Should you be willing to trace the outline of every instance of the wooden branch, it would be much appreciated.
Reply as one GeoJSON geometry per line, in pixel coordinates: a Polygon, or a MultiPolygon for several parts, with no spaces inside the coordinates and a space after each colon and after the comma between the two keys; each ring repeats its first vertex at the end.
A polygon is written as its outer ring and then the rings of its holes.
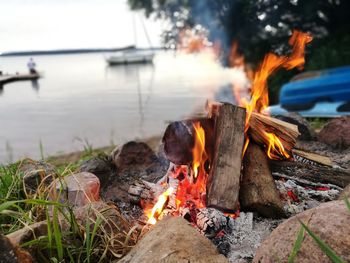
{"type": "Polygon", "coordinates": [[[277,218],[284,216],[283,204],[282,203],[269,167],[268,158],[263,150],[255,143],[251,142],[246,151],[243,162],[243,173],[239,197],[242,210],[255,211],[264,217],[277,218]]]}
{"type": "Polygon", "coordinates": [[[271,167],[272,172],[275,172],[287,175],[291,177],[301,178],[312,182],[319,183],[317,182],[324,183],[328,183],[333,184],[339,186],[343,188],[350,184],[350,171],[342,169],[336,168],[326,167],[328,166],[312,165],[290,161],[270,161],[271,167]]]}
{"type": "Polygon", "coordinates": [[[330,158],[325,156],[320,155],[315,153],[308,152],[298,149],[294,149],[292,150],[293,156],[294,158],[298,159],[298,156],[304,159],[310,160],[310,161],[318,163],[324,165],[332,167],[332,162],[330,158]]]}
{"type": "Polygon", "coordinates": [[[244,139],[245,109],[229,104],[223,104],[219,107],[216,117],[215,115],[214,138],[214,150],[211,162],[211,166],[207,184],[207,192],[206,194],[208,207],[215,207],[223,210],[232,211],[237,210],[239,206],[239,202],[238,200],[240,179],[242,155],[244,139]]]}
{"type": "Polygon", "coordinates": [[[272,117],[257,113],[253,112],[250,119],[249,124],[250,127],[248,132],[252,139],[259,144],[268,145],[269,141],[265,134],[266,133],[272,133],[278,137],[282,143],[286,151],[291,155],[291,149],[295,146],[297,137],[299,136],[299,133],[297,125],[291,124],[272,117]]]}
{"type": "Polygon", "coordinates": [[[136,180],[130,186],[128,191],[128,195],[130,202],[136,204],[140,205],[141,203],[142,202],[148,204],[153,204],[157,201],[157,197],[165,191],[165,190],[160,184],[156,184],[152,183],[142,180],[136,180]]]}

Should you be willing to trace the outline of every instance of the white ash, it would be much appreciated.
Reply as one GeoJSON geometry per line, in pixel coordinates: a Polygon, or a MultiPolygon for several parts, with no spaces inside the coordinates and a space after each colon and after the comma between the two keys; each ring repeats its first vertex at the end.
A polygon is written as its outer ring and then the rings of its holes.
{"type": "Polygon", "coordinates": [[[229,225],[229,220],[230,218],[226,216],[221,212],[218,210],[214,208],[201,208],[200,210],[199,208],[196,217],[196,224],[202,234],[203,233],[206,237],[210,238],[214,238],[217,234],[219,232],[225,228],[229,225]]]}
{"type": "Polygon", "coordinates": [[[290,215],[296,214],[312,208],[317,206],[323,202],[331,201],[336,199],[340,192],[338,188],[333,188],[329,185],[325,185],[323,186],[330,189],[317,190],[317,187],[323,187],[319,185],[316,187],[305,187],[300,185],[293,180],[289,180],[285,181],[281,180],[275,180],[276,186],[284,200],[285,205],[284,206],[285,211],[290,215]],[[289,191],[298,200],[295,200],[290,196],[288,194],[289,191]]]}
{"type": "Polygon", "coordinates": [[[230,246],[229,253],[226,255],[230,263],[231,262],[236,262],[241,260],[251,261],[254,257],[256,250],[260,245],[264,238],[268,236],[271,232],[281,221],[281,220],[262,219],[258,218],[253,218],[253,213],[249,212],[247,213],[241,212],[238,218],[230,220],[231,228],[231,232],[226,234],[225,238],[229,241],[230,246]]]}

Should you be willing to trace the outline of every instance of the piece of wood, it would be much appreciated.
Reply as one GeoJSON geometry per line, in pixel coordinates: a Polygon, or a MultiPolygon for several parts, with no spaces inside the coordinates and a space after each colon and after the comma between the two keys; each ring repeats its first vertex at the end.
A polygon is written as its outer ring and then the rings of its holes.
{"type": "Polygon", "coordinates": [[[308,152],[298,149],[292,149],[293,157],[297,158],[297,156],[301,157],[308,160],[318,163],[323,165],[332,167],[332,162],[330,158],[325,156],[320,155],[315,153],[308,152]]]}
{"type": "Polygon", "coordinates": [[[194,146],[194,133],[193,122],[200,122],[200,124],[203,128],[205,132],[206,145],[205,146],[206,151],[209,155],[212,151],[213,145],[213,120],[208,118],[198,118],[196,119],[192,119],[180,121],[173,122],[168,125],[163,136],[162,142],[164,143],[164,151],[169,161],[175,164],[180,165],[184,165],[188,164],[192,162],[192,150],[194,146]]]}
{"type": "Polygon", "coordinates": [[[244,141],[245,109],[240,107],[225,103],[220,106],[214,118],[215,119],[214,132],[214,149],[211,161],[209,174],[207,182],[207,189],[206,198],[208,207],[215,207],[225,211],[236,211],[239,207],[239,202],[238,197],[239,193],[242,155],[244,141]]]}
{"type": "Polygon", "coordinates": [[[135,180],[130,186],[128,190],[128,195],[130,202],[136,204],[141,205],[155,204],[158,196],[164,192],[165,190],[166,189],[159,184],[156,184],[142,180],[135,180]]]}
{"type": "Polygon", "coordinates": [[[339,186],[343,188],[350,184],[350,171],[338,168],[332,168],[327,166],[315,165],[311,165],[297,162],[289,161],[270,161],[271,169],[273,173],[275,172],[287,175],[291,177],[300,178],[317,183],[328,183],[333,184],[339,186]]]}
{"type": "MultiPolygon", "coordinates": [[[[299,136],[298,126],[293,124],[288,123],[272,117],[257,113],[253,112],[249,121],[249,127],[248,134],[251,136],[253,140],[259,144],[268,145],[269,143],[268,136],[267,138],[266,133],[271,133],[278,137],[281,142],[283,146],[285,151],[291,156],[291,149],[295,146],[297,137],[299,136]]],[[[282,155],[280,159],[283,159],[282,155]]]]}
{"type": "Polygon", "coordinates": [[[256,144],[251,141],[245,153],[243,164],[243,174],[241,184],[239,200],[240,198],[241,209],[249,211],[255,211],[264,217],[273,218],[279,218],[285,215],[280,197],[270,170],[269,165],[268,158],[264,151],[256,144]]]}

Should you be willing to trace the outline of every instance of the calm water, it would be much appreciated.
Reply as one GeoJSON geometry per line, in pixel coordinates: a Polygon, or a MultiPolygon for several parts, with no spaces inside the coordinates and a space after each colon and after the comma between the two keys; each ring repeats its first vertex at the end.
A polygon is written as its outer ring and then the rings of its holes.
{"type": "MultiPolygon", "coordinates": [[[[156,56],[154,65],[134,65],[107,67],[102,54],[41,56],[35,57],[39,70],[45,74],[36,84],[29,81],[6,84],[0,92],[0,162],[6,162],[25,156],[36,158],[40,156],[40,142],[42,143],[45,156],[82,149],[85,144],[81,141],[86,140],[95,147],[109,145],[112,141],[117,144],[136,138],[142,138],[163,133],[166,121],[179,119],[203,107],[206,99],[211,98],[218,87],[228,82],[226,72],[207,60],[199,57],[175,56],[171,53],[161,53],[156,56]]],[[[25,67],[28,57],[0,57],[0,68],[5,72],[26,72],[25,67]]]]}

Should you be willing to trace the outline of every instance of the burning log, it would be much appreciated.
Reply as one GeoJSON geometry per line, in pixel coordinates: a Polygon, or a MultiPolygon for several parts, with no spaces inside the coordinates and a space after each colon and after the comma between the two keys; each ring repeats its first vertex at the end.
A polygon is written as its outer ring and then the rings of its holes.
{"type": "Polygon", "coordinates": [[[277,218],[284,215],[283,205],[280,199],[279,194],[270,170],[267,156],[261,148],[256,144],[251,142],[247,148],[243,162],[243,174],[240,192],[240,200],[241,208],[250,211],[256,211],[263,216],[273,218],[277,218]]]}
{"type": "Polygon", "coordinates": [[[199,118],[201,119],[196,119],[180,121],[170,123],[166,129],[162,140],[164,144],[164,150],[167,157],[169,161],[175,164],[182,165],[189,164],[193,160],[192,154],[192,150],[194,146],[195,138],[193,124],[194,122],[199,121],[205,132],[206,143],[206,152],[210,153],[213,146],[212,142],[209,138],[213,137],[213,120],[206,118],[199,118]]]}
{"type": "Polygon", "coordinates": [[[350,184],[350,171],[338,168],[334,168],[325,166],[315,165],[311,165],[297,162],[287,161],[270,161],[272,173],[279,173],[287,175],[293,178],[300,178],[305,179],[312,182],[318,183],[333,184],[339,186],[343,188],[350,184]]]}
{"type": "MultiPolygon", "coordinates": [[[[291,157],[291,149],[295,146],[297,137],[299,136],[298,126],[293,124],[288,123],[272,117],[257,113],[253,112],[252,113],[249,123],[250,128],[248,132],[253,139],[256,143],[265,145],[269,145],[269,138],[266,134],[272,134],[279,139],[283,147],[284,152],[291,157]]],[[[270,158],[275,156],[269,156],[270,158]]],[[[276,159],[275,157],[271,159],[276,159]]]]}
{"type": "Polygon", "coordinates": [[[229,104],[222,104],[214,117],[215,121],[214,132],[214,149],[211,164],[210,172],[208,177],[206,198],[208,207],[214,207],[230,211],[238,210],[239,204],[238,198],[239,192],[242,155],[244,141],[245,109],[229,104]]]}
{"type": "Polygon", "coordinates": [[[137,180],[131,185],[130,186],[128,192],[128,196],[131,203],[137,204],[141,204],[141,202],[144,202],[148,204],[153,204],[156,202],[156,198],[164,191],[164,186],[163,188],[160,184],[156,184],[142,180],[137,180]]]}

